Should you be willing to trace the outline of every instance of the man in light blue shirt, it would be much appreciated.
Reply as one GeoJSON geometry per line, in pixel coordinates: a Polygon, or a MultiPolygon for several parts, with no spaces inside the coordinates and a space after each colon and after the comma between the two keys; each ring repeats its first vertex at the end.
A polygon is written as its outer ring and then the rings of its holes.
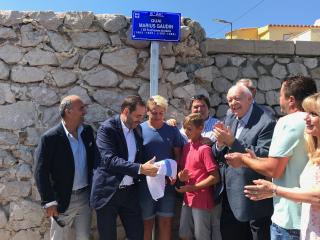
{"type": "Polygon", "coordinates": [[[94,158],[97,157],[93,131],[90,126],[83,123],[86,112],[86,107],[80,97],[74,95],[65,97],[61,102],[60,107],[61,122],[56,126],[50,129],[42,135],[39,145],[36,152],[36,159],[35,178],[37,187],[41,197],[42,204],[51,220],[50,239],[54,240],[69,239],[70,230],[74,230],[76,239],[79,240],[89,240],[90,235],[91,215],[91,211],[89,207],[89,192],[91,181],[94,158]]]}

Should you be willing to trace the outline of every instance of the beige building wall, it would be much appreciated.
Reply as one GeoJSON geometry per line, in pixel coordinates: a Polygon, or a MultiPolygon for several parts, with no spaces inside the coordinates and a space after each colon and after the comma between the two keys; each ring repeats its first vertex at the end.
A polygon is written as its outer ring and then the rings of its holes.
{"type": "MultiPolygon", "coordinates": [[[[299,41],[320,41],[319,32],[320,28],[314,26],[284,25],[268,25],[258,28],[243,28],[232,31],[232,39],[255,40],[288,40],[293,41],[293,39],[299,39],[299,41]]],[[[231,39],[231,32],[226,33],[226,39],[231,39]]]]}
{"type": "Polygon", "coordinates": [[[269,40],[270,35],[268,27],[268,25],[263,27],[257,28],[258,34],[260,40],[269,40]]]}
{"type": "Polygon", "coordinates": [[[310,31],[306,31],[296,36],[292,37],[289,39],[287,40],[291,41],[295,41],[293,42],[300,41],[311,41],[311,31],[309,30],[310,31]]]}
{"type": "MultiPolygon", "coordinates": [[[[257,40],[259,39],[258,34],[257,28],[243,28],[233,31],[232,32],[232,39],[236,39],[253,40],[257,40]]],[[[227,39],[231,39],[231,32],[230,32],[225,35],[226,40],[227,39]]]]}
{"type": "Polygon", "coordinates": [[[289,39],[287,40],[292,41],[320,41],[320,29],[311,29],[304,32],[289,39]]]}
{"type": "Polygon", "coordinates": [[[312,29],[311,32],[311,41],[320,41],[320,29],[312,29]]]}
{"type": "Polygon", "coordinates": [[[292,37],[305,31],[309,29],[309,27],[286,27],[280,26],[282,27],[277,27],[269,26],[269,33],[270,33],[268,41],[269,40],[287,40],[292,37]]]}

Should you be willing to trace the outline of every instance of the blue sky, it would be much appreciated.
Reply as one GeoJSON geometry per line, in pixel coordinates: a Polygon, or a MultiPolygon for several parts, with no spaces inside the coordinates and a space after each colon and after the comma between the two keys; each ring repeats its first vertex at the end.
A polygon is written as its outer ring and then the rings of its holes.
{"type": "Polygon", "coordinates": [[[58,12],[75,11],[91,11],[95,13],[117,13],[131,17],[131,10],[159,11],[170,12],[179,12],[183,16],[188,17],[199,22],[206,31],[208,37],[223,38],[225,33],[230,30],[230,26],[212,21],[212,19],[217,18],[233,22],[233,29],[241,28],[263,26],[269,24],[301,24],[312,25],[316,19],[320,19],[320,0],[308,0],[304,1],[292,0],[200,0],[91,0],[89,1],[81,0],[0,0],[0,10],[24,10],[28,11],[51,10],[58,12]]]}

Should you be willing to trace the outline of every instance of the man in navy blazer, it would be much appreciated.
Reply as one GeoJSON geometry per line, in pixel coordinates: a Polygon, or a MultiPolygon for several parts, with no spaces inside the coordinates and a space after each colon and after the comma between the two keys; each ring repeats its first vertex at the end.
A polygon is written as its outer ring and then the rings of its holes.
{"type": "Polygon", "coordinates": [[[228,152],[238,152],[245,153],[247,149],[251,149],[258,156],[268,156],[269,149],[275,124],[275,120],[267,113],[257,105],[253,103],[252,95],[247,87],[239,85],[235,85],[229,89],[227,96],[228,103],[231,111],[226,117],[224,123],[217,123],[214,129],[214,133],[217,140],[213,148],[214,154],[219,162],[221,178],[224,182],[224,188],[222,204],[221,228],[222,240],[230,240],[237,239],[242,240],[263,240],[270,239],[270,232],[271,216],[273,212],[272,201],[269,199],[258,202],[254,202],[245,197],[243,190],[245,185],[251,184],[254,179],[265,178],[264,176],[248,168],[234,168],[227,163],[224,156],[228,152]]]}
{"type": "Polygon", "coordinates": [[[89,240],[90,235],[91,215],[91,211],[89,207],[89,195],[94,159],[96,155],[96,150],[93,131],[89,125],[83,124],[84,117],[86,113],[86,107],[78,96],[72,95],[66,97],[61,101],[60,108],[61,122],[56,126],[50,129],[42,135],[40,142],[36,151],[35,181],[42,200],[42,204],[51,220],[50,239],[56,240],[69,239],[68,233],[71,228],[75,228],[75,235],[77,240],[89,240]]]}
{"type": "Polygon", "coordinates": [[[132,240],[143,240],[143,224],[140,206],[138,200],[138,191],[137,187],[139,174],[150,176],[156,176],[158,168],[153,165],[152,160],[142,164],[143,144],[140,123],[143,119],[146,111],[145,104],[139,96],[127,96],[121,106],[121,114],[104,121],[97,132],[97,146],[100,153],[100,159],[95,164],[92,189],[90,201],[97,214],[97,225],[100,239],[105,240],[117,240],[116,221],[118,214],[125,229],[127,239],[132,240]]]}

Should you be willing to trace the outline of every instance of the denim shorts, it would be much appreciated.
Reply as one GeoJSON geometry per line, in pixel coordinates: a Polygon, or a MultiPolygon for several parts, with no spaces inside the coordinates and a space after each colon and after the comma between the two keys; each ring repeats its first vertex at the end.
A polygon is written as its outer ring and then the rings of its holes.
{"type": "Polygon", "coordinates": [[[281,227],[274,223],[271,224],[270,230],[271,240],[299,240],[300,238],[300,230],[296,229],[286,229],[281,227]]]}
{"type": "Polygon", "coordinates": [[[156,201],[152,199],[151,195],[148,188],[146,181],[143,181],[139,183],[139,201],[141,206],[143,219],[146,220],[153,219],[157,214],[157,216],[166,217],[173,217],[174,215],[176,199],[176,192],[174,186],[170,185],[166,185],[165,189],[164,196],[156,201]]]}

